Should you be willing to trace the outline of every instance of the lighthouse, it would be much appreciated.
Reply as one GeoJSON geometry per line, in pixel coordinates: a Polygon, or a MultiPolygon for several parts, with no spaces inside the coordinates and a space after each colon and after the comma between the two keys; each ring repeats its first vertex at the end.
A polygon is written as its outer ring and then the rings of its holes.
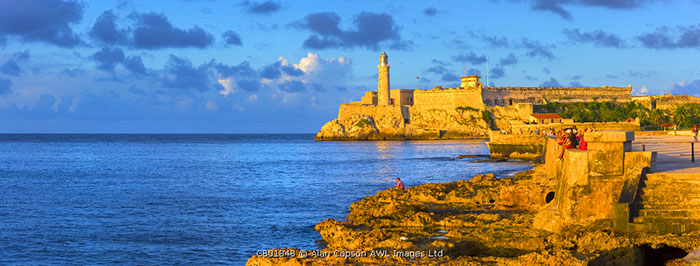
{"type": "Polygon", "coordinates": [[[378,105],[391,105],[390,89],[389,70],[390,67],[388,63],[388,57],[384,51],[380,56],[380,63],[378,66],[378,105]]]}

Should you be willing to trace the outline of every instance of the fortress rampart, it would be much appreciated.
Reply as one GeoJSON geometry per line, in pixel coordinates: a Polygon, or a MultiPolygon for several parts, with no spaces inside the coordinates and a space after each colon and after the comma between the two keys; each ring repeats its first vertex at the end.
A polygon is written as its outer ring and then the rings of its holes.
{"type": "Polygon", "coordinates": [[[453,110],[458,107],[470,107],[482,110],[485,108],[481,95],[481,90],[477,88],[452,88],[448,89],[416,90],[413,91],[413,105],[418,109],[444,109],[453,110]]]}
{"type": "Polygon", "coordinates": [[[426,90],[396,89],[389,90],[389,73],[388,58],[386,54],[382,53],[379,68],[379,82],[378,91],[367,91],[359,103],[378,106],[388,105],[411,106],[421,110],[434,109],[453,110],[458,107],[468,107],[483,110],[488,106],[511,106],[519,104],[525,104],[540,105],[549,102],[560,102],[565,103],[603,101],[626,102],[632,101],[631,87],[612,87],[608,86],[596,87],[484,87],[480,81],[480,77],[475,75],[462,77],[460,87],[454,88],[443,88],[439,86],[435,88],[426,90]]]}
{"type": "Polygon", "coordinates": [[[490,106],[500,105],[499,106],[511,105],[519,103],[528,103],[536,105],[544,104],[547,102],[560,102],[564,103],[581,102],[604,101],[629,102],[631,99],[631,88],[602,86],[604,87],[490,87],[482,88],[481,96],[485,105],[490,106]]]}
{"type": "Polygon", "coordinates": [[[664,95],[656,96],[637,96],[632,98],[635,102],[639,103],[649,109],[673,110],[677,104],[688,103],[700,103],[700,97],[691,96],[687,95],[674,95],[669,93],[664,95]]]}

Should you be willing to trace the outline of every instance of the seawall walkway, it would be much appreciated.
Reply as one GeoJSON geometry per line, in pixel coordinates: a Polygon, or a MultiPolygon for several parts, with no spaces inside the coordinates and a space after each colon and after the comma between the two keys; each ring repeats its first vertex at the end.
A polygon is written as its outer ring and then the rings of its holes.
{"type": "Polygon", "coordinates": [[[700,174],[700,150],[700,142],[695,142],[695,162],[691,162],[691,143],[695,141],[692,136],[656,135],[658,136],[637,136],[632,143],[632,151],[640,151],[644,150],[657,152],[656,165],[656,173],[696,173],[700,174]]]}

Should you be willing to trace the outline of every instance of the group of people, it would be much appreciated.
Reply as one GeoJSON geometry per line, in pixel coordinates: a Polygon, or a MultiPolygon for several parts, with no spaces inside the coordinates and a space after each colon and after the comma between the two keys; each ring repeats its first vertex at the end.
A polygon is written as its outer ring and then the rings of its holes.
{"type": "MultiPolygon", "coordinates": [[[[527,131],[527,135],[539,135],[544,134],[545,131],[540,130],[540,128],[536,128],[533,130],[532,128],[528,128],[527,131]]],[[[511,128],[510,130],[502,129],[500,132],[500,133],[505,135],[510,134],[514,134],[513,130],[511,128]]],[[[516,131],[515,130],[515,134],[520,135],[525,135],[525,131],[521,128],[516,131]]]]}
{"type": "Polygon", "coordinates": [[[562,160],[564,153],[567,149],[578,149],[582,151],[587,150],[587,142],[585,139],[585,137],[588,132],[592,132],[593,129],[589,129],[588,127],[584,127],[582,132],[575,127],[562,129],[555,133],[556,138],[559,145],[558,149],[557,160],[558,161],[562,160]]]}
{"type": "MultiPolygon", "coordinates": [[[[500,133],[505,135],[510,134],[523,135],[527,134],[528,135],[540,135],[557,136],[558,132],[562,132],[568,129],[565,129],[557,131],[553,128],[549,128],[548,130],[542,130],[539,128],[534,128],[536,129],[528,128],[526,132],[521,128],[520,128],[516,130],[511,129],[509,130],[505,129],[501,129],[500,133]]],[[[584,127],[585,130],[589,132],[593,132],[595,131],[595,127],[591,126],[592,127],[584,127]]],[[[567,128],[572,130],[573,131],[577,131],[576,126],[571,127],[573,128],[567,128]]]]}

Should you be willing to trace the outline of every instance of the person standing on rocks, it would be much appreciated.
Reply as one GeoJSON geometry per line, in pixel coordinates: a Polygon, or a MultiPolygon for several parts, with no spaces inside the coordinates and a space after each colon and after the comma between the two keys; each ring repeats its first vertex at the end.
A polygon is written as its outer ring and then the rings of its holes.
{"type": "Polygon", "coordinates": [[[397,178],[396,181],[397,181],[397,185],[392,188],[403,190],[405,189],[405,187],[400,178],[397,178]]]}

